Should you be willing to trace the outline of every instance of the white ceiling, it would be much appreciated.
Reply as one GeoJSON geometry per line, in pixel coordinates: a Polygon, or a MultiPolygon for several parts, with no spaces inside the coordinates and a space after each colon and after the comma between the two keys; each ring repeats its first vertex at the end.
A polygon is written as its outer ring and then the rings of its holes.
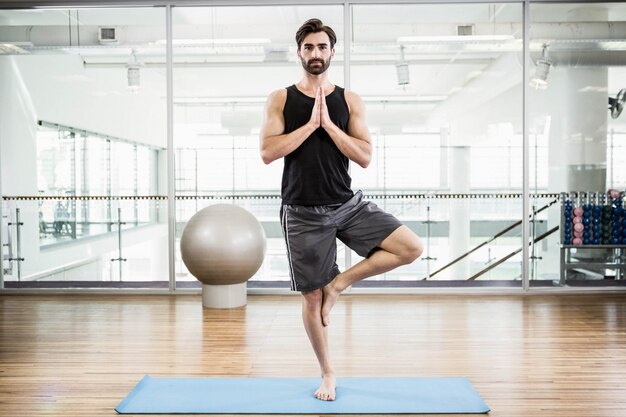
{"type": "MultiPolygon", "coordinates": [[[[522,12],[520,4],[495,4],[485,3],[481,4],[360,5],[353,6],[353,15],[366,24],[410,23],[425,24],[434,22],[462,24],[467,23],[508,22],[517,22],[521,20],[522,12]]],[[[251,15],[259,20],[266,19],[280,25],[295,26],[310,16],[323,16],[327,22],[335,24],[341,23],[342,6],[308,6],[202,7],[174,7],[179,24],[196,25],[210,24],[216,20],[224,25],[242,24],[250,21],[251,15]]],[[[78,10],[78,20],[85,25],[126,25],[142,23],[149,25],[164,24],[164,9],[147,7],[135,8],[108,8],[62,9],[48,9],[0,10],[0,24],[21,26],[40,25],[67,25],[69,20],[77,19],[76,10],[78,10]]],[[[588,3],[544,4],[536,3],[531,5],[531,19],[535,22],[613,22],[626,21],[626,4],[622,2],[605,3],[597,2],[588,3]]]]}

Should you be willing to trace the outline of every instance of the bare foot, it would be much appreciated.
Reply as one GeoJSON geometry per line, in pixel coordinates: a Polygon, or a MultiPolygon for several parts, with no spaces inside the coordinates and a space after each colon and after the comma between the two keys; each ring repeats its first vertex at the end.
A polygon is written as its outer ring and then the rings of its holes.
{"type": "Polygon", "coordinates": [[[320,386],[314,395],[318,399],[324,401],[334,401],[335,397],[336,379],[334,375],[322,376],[322,382],[320,386]]]}
{"type": "Polygon", "coordinates": [[[328,284],[322,289],[323,293],[323,300],[321,312],[323,326],[328,326],[330,322],[329,315],[341,292],[333,286],[337,278],[336,278],[328,284]]]}

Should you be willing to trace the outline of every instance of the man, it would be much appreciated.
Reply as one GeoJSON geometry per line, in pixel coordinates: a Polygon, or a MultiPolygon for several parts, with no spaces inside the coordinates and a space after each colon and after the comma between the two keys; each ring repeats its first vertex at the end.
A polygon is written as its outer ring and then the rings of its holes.
{"type": "Polygon", "coordinates": [[[372,155],[371,139],[365,122],[364,105],[358,95],[329,83],[327,70],[335,53],[336,34],[318,19],[310,19],[301,26],[296,35],[297,53],[304,69],[302,79],[295,85],[273,92],[267,100],[263,125],[260,132],[260,150],[263,161],[267,164],[284,157],[284,165],[281,193],[282,200],[281,221],[288,254],[292,289],[302,293],[302,311],[304,326],[321,368],[322,382],[314,397],[322,400],[335,400],[336,376],[329,362],[328,336],[329,314],[340,293],[355,282],[412,262],[422,254],[423,246],[419,238],[407,227],[372,203],[363,200],[362,192],[353,193],[348,168],[350,160],[365,168],[369,165],[372,155]],[[341,273],[336,264],[336,237],[365,259],[341,273]]]}

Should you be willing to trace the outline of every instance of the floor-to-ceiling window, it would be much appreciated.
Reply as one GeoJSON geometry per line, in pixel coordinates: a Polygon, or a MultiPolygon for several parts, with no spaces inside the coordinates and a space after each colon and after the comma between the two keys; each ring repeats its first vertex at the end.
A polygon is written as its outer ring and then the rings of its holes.
{"type": "MultiPolygon", "coordinates": [[[[226,202],[247,208],[261,221],[267,236],[267,258],[249,286],[287,286],[290,276],[278,218],[282,160],[264,166],[258,154],[258,137],[265,101],[270,92],[299,81],[302,69],[296,55],[295,31],[307,19],[316,16],[335,29],[339,39],[330,71],[331,82],[350,88],[363,98],[375,155],[367,170],[352,164],[353,185],[422,236],[427,250],[419,261],[364,282],[372,286],[522,286],[522,262],[528,262],[530,286],[619,285],[624,272],[615,266],[623,263],[624,216],[620,210],[626,179],[623,151],[626,146],[625,116],[619,114],[625,92],[624,56],[626,33],[626,7],[623,3],[530,2],[528,86],[523,79],[523,2],[378,4],[356,4],[187,7],[173,6],[173,149],[167,149],[166,84],[166,7],[0,10],[0,134],[3,206],[2,243],[3,270],[6,282],[61,281],[114,282],[143,281],[142,286],[167,287],[167,239],[177,242],[189,217],[207,205],[226,202]],[[526,113],[530,202],[529,259],[522,259],[522,217],[524,89],[528,92],[526,113]],[[173,154],[176,207],[176,236],[166,236],[167,153],[173,154]]],[[[184,286],[198,286],[174,250],[176,279],[184,286]]],[[[361,259],[340,244],[338,262],[343,270],[361,259]]]]}
{"type": "MultiPolygon", "coordinates": [[[[343,6],[325,6],[235,7],[178,7],[173,10],[174,88],[174,136],[177,207],[177,244],[188,218],[207,205],[226,202],[239,205],[253,213],[263,225],[267,236],[266,260],[248,285],[265,285],[269,280],[276,286],[288,287],[289,277],[285,244],[279,224],[280,191],[282,168],[282,159],[266,166],[261,160],[259,150],[259,133],[266,99],[271,92],[300,81],[302,68],[296,53],[295,32],[308,18],[318,17],[338,34],[337,52],[329,70],[331,82],[343,85],[344,71],[343,67],[344,29],[343,6]]],[[[176,279],[182,283],[196,279],[188,272],[176,249],[176,279]]],[[[339,261],[342,267],[344,249],[340,247],[339,261]]]]}
{"type": "Polygon", "coordinates": [[[530,280],[550,280],[561,285],[574,286],[613,286],[623,284],[624,249],[626,245],[623,201],[626,178],[624,174],[624,149],[626,134],[626,116],[620,113],[626,91],[626,44],[626,4],[590,2],[584,3],[545,4],[530,3],[530,43],[529,128],[531,190],[549,196],[530,199],[531,208],[538,208],[557,200],[550,208],[537,215],[535,224],[547,224],[546,228],[559,230],[532,249],[530,262],[530,280]]]}
{"type": "Polygon", "coordinates": [[[18,281],[25,286],[45,286],[48,281],[62,282],[58,286],[99,286],[130,282],[163,282],[167,287],[167,232],[161,199],[154,197],[165,193],[166,171],[163,166],[166,139],[165,54],[165,8],[139,8],[71,9],[0,10],[0,135],[2,154],[3,206],[3,258],[4,278],[7,283],[18,281]]]}
{"type": "Polygon", "coordinates": [[[355,183],[410,226],[425,240],[426,250],[421,260],[381,276],[382,280],[420,281],[425,285],[521,285],[521,257],[518,252],[521,247],[522,127],[522,8],[520,4],[496,4],[378,5],[356,5],[352,7],[353,21],[350,68],[353,89],[362,95],[367,107],[369,126],[375,141],[375,157],[372,166],[366,170],[354,168],[355,183]]]}

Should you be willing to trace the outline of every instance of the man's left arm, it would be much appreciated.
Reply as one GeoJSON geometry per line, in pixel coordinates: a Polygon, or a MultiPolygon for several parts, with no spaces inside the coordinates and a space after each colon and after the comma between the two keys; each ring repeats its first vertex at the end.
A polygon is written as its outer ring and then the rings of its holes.
{"type": "Polygon", "coordinates": [[[321,91],[321,126],[325,129],[340,151],[347,157],[365,169],[371,161],[372,155],[372,147],[370,134],[365,122],[365,107],[360,97],[355,93],[349,91],[345,91],[345,96],[349,107],[350,115],[348,126],[347,133],[343,131],[333,123],[329,116],[324,93],[325,92],[321,91]]]}

